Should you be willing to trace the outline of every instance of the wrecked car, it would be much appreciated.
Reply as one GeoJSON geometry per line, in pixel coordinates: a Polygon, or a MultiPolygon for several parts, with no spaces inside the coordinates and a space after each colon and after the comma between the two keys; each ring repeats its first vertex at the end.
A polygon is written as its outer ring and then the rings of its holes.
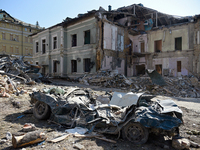
{"type": "Polygon", "coordinates": [[[70,88],[66,89],[56,88],[52,88],[50,89],[44,89],[41,93],[41,91],[34,92],[30,94],[31,98],[31,103],[35,103],[33,111],[34,116],[38,119],[52,119],[60,124],[65,125],[69,127],[83,127],[88,128],[89,132],[96,131],[100,133],[117,134],[122,135],[123,138],[128,140],[135,144],[141,144],[145,143],[148,139],[149,133],[161,134],[165,135],[174,136],[179,134],[178,127],[183,123],[182,118],[182,112],[172,99],[158,100],[160,99],[152,100],[153,96],[142,93],[131,93],[133,92],[125,93],[115,92],[111,95],[106,98],[110,99],[110,104],[103,104],[88,90],[77,88],[70,88]]]}

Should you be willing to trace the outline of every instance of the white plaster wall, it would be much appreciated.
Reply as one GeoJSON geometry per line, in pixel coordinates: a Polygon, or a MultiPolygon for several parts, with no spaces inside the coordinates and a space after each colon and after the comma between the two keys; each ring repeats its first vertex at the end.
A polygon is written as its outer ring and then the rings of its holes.
{"type": "Polygon", "coordinates": [[[112,47],[112,35],[111,24],[110,24],[106,22],[104,24],[104,49],[111,49],[112,47]]]}

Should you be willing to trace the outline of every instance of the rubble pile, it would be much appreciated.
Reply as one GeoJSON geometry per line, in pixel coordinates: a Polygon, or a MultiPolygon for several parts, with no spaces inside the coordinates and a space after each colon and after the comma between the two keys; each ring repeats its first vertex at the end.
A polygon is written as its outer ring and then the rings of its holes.
{"type": "Polygon", "coordinates": [[[81,78],[79,78],[79,82],[84,84],[89,85],[100,86],[109,88],[113,87],[111,88],[126,87],[130,87],[132,83],[132,81],[127,79],[123,74],[119,74],[114,72],[108,71],[98,71],[100,72],[96,72],[98,73],[93,75],[87,74],[86,74],[81,78]]]}
{"type": "Polygon", "coordinates": [[[27,91],[22,88],[24,87],[19,87],[18,85],[19,83],[12,81],[9,76],[5,75],[1,75],[0,73],[0,97],[11,97],[15,95],[24,94],[22,93],[27,93],[27,91]]]}
{"type": "Polygon", "coordinates": [[[166,83],[167,84],[163,86],[157,85],[152,83],[151,79],[148,77],[139,77],[131,78],[132,82],[133,82],[132,91],[136,92],[139,91],[147,91],[151,94],[156,95],[160,95],[178,97],[184,97],[199,98],[200,96],[200,91],[198,85],[198,79],[194,77],[182,76],[184,77],[163,77],[166,83]]]}
{"type": "Polygon", "coordinates": [[[23,57],[18,58],[18,57],[15,56],[2,54],[1,56],[0,54],[0,74],[7,75],[12,79],[19,79],[23,81],[24,83],[29,84],[35,84],[35,81],[39,81],[43,79],[42,75],[39,72],[39,71],[41,68],[41,66],[31,64],[26,61],[23,60],[23,57]]]}
{"type": "Polygon", "coordinates": [[[192,76],[170,77],[164,76],[162,80],[164,81],[164,84],[157,84],[162,79],[157,77],[159,76],[156,73],[156,78],[153,79],[150,75],[150,77],[146,75],[142,76],[127,78],[122,74],[114,73],[110,71],[101,71],[96,74],[92,75],[88,74],[86,74],[82,77],[79,78],[79,82],[83,84],[90,85],[105,87],[110,88],[121,88],[129,90],[133,92],[146,92],[150,94],[156,95],[160,95],[178,97],[182,97],[199,98],[200,96],[200,87],[198,87],[198,82],[199,82],[197,78],[192,76]],[[155,83],[156,80],[160,80],[156,82],[155,83]]]}

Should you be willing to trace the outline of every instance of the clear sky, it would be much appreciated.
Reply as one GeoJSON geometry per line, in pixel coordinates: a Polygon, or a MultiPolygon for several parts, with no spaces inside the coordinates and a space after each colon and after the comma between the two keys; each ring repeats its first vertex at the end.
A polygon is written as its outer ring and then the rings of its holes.
{"type": "Polygon", "coordinates": [[[107,10],[109,5],[111,5],[112,9],[116,9],[120,7],[127,6],[134,4],[142,3],[146,7],[154,9],[160,12],[172,15],[185,16],[192,16],[200,13],[200,0],[111,0],[113,1],[105,0],[0,0],[0,9],[4,10],[12,16],[18,19],[27,23],[34,24],[38,21],[40,26],[47,28],[63,21],[67,17],[73,18],[80,14],[85,13],[94,9],[98,10],[100,6],[107,10]]]}

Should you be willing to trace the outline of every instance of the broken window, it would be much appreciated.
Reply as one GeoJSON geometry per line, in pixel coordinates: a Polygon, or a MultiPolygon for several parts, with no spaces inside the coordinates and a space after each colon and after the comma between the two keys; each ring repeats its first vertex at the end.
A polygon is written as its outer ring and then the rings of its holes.
{"type": "Polygon", "coordinates": [[[181,61],[177,61],[177,72],[181,72],[181,61]]]}
{"type": "Polygon", "coordinates": [[[6,34],[4,33],[2,33],[2,39],[6,40],[4,39],[6,39],[6,34]]]}
{"type": "Polygon", "coordinates": [[[54,73],[57,72],[57,65],[58,61],[56,60],[54,60],[53,63],[53,71],[54,73]]]}
{"type": "Polygon", "coordinates": [[[144,53],[145,52],[144,43],[145,42],[141,42],[140,47],[141,49],[141,53],[144,53]]]}
{"type": "Polygon", "coordinates": [[[158,41],[154,41],[154,46],[155,52],[161,52],[162,50],[162,40],[156,40],[158,41]]]}
{"type": "Polygon", "coordinates": [[[46,40],[44,40],[46,39],[42,40],[42,54],[46,53],[46,40]]]}
{"type": "Polygon", "coordinates": [[[72,74],[73,72],[77,72],[77,60],[71,60],[71,70],[72,74]]]}
{"type": "Polygon", "coordinates": [[[175,38],[175,50],[182,50],[182,37],[177,37],[179,38],[175,38]]]}
{"type": "Polygon", "coordinates": [[[38,53],[38,48],[39,44],[40,43],[36,42],[36,53],[38,53]]]}
{"type": "Polygon", "coordinates": [[[72,47],[78,46],[77,45],[77,34],[73,34],[75,35],[72,35],[72,47]]]}
{"type": "Polygon", "coordinates": [[[159,65],[155,65],[156,69],[157,72],[162,75],[162,65],[161,64],[159,65]]]}
{"type": "Polygon", "coordinates": [[[57,37],[53,37],[53,49],[57,49],[57,37]]]}
{"type": "Polygon", "coordinates": [[[84,32],[84,44],[90,44],[90,30],[88,30],[84,32]]]}
{"type": "Polygon", "coordinates": [[[90,72],[90,66],[91,62],[90,58],[86,58],[85,60],[84,58],[84,71],[86,72],[90,72]]]}

